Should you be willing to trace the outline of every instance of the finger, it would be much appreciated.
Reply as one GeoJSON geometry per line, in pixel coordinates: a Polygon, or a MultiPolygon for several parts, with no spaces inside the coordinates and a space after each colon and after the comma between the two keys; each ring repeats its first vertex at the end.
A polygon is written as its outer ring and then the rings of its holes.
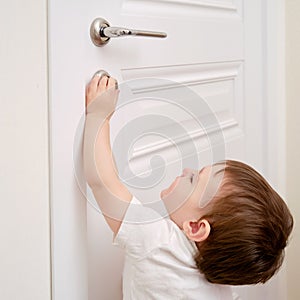
{"type": "Polygon", "coordinates": [[[86,107],[97,95],[97,88],[99,80],[95,75],[91,80],[86,87],[86,107]]]}
{"type": "Polygon", "coordinates": [[[116,80],[114,78],[110,77],[108,81],[107,87],[108,89],[113,88],[117,87],[116,86],[116,80]]]}
{"type": "Polygon", "coordinates": [[[100,93],[98,92],[102,92],[106,90],[107,82],[108,82],[108,78],[107,76],[103,76],[101,79],[97,88],[97,92],[100,93]]]}
{"type": "Polygon", "coordinates": [[[90,82],[87,87],[87,92],[90,96],[94,96],[96,94],[99,82],[99,76],[94,76],[90,82]]]}

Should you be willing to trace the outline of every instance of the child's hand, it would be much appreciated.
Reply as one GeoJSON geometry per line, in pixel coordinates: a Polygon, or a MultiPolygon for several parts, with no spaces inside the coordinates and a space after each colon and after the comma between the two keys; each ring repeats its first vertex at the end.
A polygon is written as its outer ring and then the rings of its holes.
{"type": "Polygon", "coordinates": [[[86,88],[86,106],[88,106],[95,98],[111,88],[115,88],[116,87],[116,83],[117,81],[112,77],[110,77],[104,76],[100,78],[100,77],[96,75],[92,79],[86,88]]]}
{"type": "Polygon", "coordinates": [[[114,78],[110,77],[104,76],[100,78],[100,77],[96,75],[92,79],[86,88],[86,108],[87,112],[94,112],[101,113],[101,115],[109,119],[114,111],[118,96],[119,92],[117,88],[117,82],[114,78]]]}

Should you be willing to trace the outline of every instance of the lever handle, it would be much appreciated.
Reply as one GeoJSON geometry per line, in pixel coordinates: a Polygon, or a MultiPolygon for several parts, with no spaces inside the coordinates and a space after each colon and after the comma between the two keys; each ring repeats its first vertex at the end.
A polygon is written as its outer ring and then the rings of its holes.
{"type": "Polygon", "coordinates": [[[105,19],[101,18],[96,18],[92,23],[90,27],[90,36],[95,46],[100,46],[100,47],[105,45],[109,42],[110,38],[112,38],[124,36],[137,36],[154,37],[163,38],[167,37],[167,34],[163,32],[159,32],[140,30],[130,29],[119,27],[111,27],[110,25],[105,19]]]}
{"type": "Polygon", "coordinates": [[[162,38],[166,37],[166,33],[161,32],[157,32],[140,30],[129,29],[117,27],[107,27],[102,29],[102,32],[100,29],[100,35],[103,37],[109,37],[109,38],[122,36],[127,35],[147,36],[148,37],[157,37],[162,38]]]}

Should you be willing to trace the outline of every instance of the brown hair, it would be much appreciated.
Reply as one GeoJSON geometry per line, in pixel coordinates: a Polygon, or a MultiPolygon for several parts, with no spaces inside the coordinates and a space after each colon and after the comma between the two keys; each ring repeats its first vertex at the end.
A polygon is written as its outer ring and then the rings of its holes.
{"type": "Polygon", "coordinates": [[[229,160],[217,164],[224,164],[224,168],[217,173],[225,171],[224,178],[220,191],[207,206],[204,215],[200,218],[208,220],[211,226],[211,233],[205,241],[197,244],[199,252],[195,258],[197,266],[209,282],[220,284],[238,285],[264,283],[268,280],[279,270],[284,258],[284,250],[293,227],[293,218],[286,204],[278,194],[256,170],[241,162],[229,160]]]}

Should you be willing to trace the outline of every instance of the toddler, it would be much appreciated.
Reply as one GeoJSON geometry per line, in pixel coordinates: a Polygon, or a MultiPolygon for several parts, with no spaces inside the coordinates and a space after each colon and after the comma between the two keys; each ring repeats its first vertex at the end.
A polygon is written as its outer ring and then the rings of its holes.
{"type": "Polygon", "coordinates": [[[170,187],[162,191],[160,195],[169,214],[165,219],[155,210],[145,206],[133,195],[129,191],[119,178],[110,145],[110,119],[114,111],[119,92],[115,78],[104,76],[94,76],[87,86],[86,93],[86,115],[83,152],[85,177],[108,224],[114,234],[112,243],[125,249],[125,262],[123,274],[123,299],[170,299],[225,300],[234,299],[229,285],[239,285],[264,283],[276,273],[282,264],[285,248],[293,226],[293,219],[287,205],[262,176],[251,167],[241,162],[228,160],[204,167],[200,171],[186,168],[181,175],[177,177],[170,187]]]}

